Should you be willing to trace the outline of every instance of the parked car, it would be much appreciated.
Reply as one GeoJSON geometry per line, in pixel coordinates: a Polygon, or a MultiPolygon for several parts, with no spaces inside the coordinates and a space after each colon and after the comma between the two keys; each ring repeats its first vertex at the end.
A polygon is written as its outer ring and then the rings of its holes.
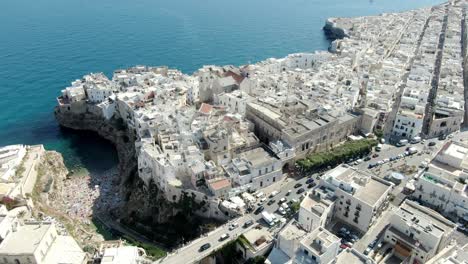
{"type": "Polygon", "coordinates": [[[315,181],[313,180],[315,179],[310,178],[309,179],[308,178],[306,182],[304,183],[309,184],[315,181]]]}
{"type": "Polygon", "coordinates": [[[376,158],[379,157],[379,154],[376,153],[372,155],[372,158],[376,158]]]}
{"type": "Polygon", "coordinates": [[[372,248],[368,247],[367,247],[364,252],[364,255],[368,255],[372,250],[372,248]]]}
{"type": "Polygon", "coordinates": [[[294,188],[298,188],[302,186],[302,184],[300,183],[298,183],[294,185],[294,188]]]}
{"type": "Polygon", "coordinates": [[[274,191],[270,194],[270,198],[274,197],[275,196],[279,193],[278,191],[274,191]]]}
{"type": "Polygon", "coordinates": [[[439,140],[443,140],[447,139],[447,135],[443,134],[438,137],[439,140]]]}
{"type": "Polygon", "coordinates": [[[437,143],[432,141],[428,143],[428,146],[435,146],[436,144],[437,143]]]}
{"type": "Polygon", "coordinates": [[[248,221],[244,223],[243,227],[246,228],[252,225],[253,225],[254,222],[252,220],[248,220],[248,221]]]}
{"type": "Polygon", "coordinates": [[[313,182],[307,185],[308,190],[309,189],[310,189],[316,186],[316,183],[313,182]]]}
{"type": "Polygon", "coordinates": [[[371,158],[370,156],[366,156],[364,159],[364,161],[368,161],[372,159],[371,158]]]}
{"type": "Polygon", "coordinates": [[[282,197],[279,201],[279,204],[286,202],[287,199],[283,197],[283,199],[282,197]]]}
{"type": "Polygon", "coordinates": [[[280,208],[279,206],[278,211],[281,215],[285,215],[286,213],[286,212],[281,206],[280,208]]]}
{"type": "Polygon", "coordinates": [[[292,190],[288,190],[288,193],[287,191],[286,196],[289,196],[291,194],[292,190]]]}
{"type": "Polygon", "coordinates": [[[376,165],[372,163],[368,165],[368,169],[374,168],[376,165]]]}
{"type": "Polygon", "coordinates": [[[257,215],[263,211],[264,209],[264,207],[263,206],[259,206],[254,212],[255,215],[257,215]]]}
{"type": "Polygon", "coordinates": [[[340,247],[341,249],[345,249],[350,247],[349,246],[345,244],[341,244],[340,247]]]}
{"type": "Polygon", "coordinates": [[[211,244],[209,243],[205,243],[207,244],[204,244],[200,247],[199,252],[205,251],[206,250],[211,247],[211,244]]]}
{"type": "Polygon", "coordinates": [[[275,203],[275,200],[269,200],[267,204],[267,205],[271,205],[275,203]]]}
{"type": "Polygon", "coordinates": [[[303,188],[301,188],[297,190],[297,194],[300,194],[304,192],[306,190],[303,188]]]}
{"type": "Polygon", "coordinates": [[[227,233],[223,234],[219,239],[219,241],[223,241],[230,237],[231,236],[227,233]]]}
{"type": "Polygon", "coordinates": [[[260,199],[261,204],[262,203],[266,201],[267,199],[268,198],[264,197],[260,199]]]}
{"type": "Polygon", "coordinates": [[[235,223],[230,224],[228,229],[231,231],[237,228],[238,227],[238,223],[234,222],[235,223]]]}

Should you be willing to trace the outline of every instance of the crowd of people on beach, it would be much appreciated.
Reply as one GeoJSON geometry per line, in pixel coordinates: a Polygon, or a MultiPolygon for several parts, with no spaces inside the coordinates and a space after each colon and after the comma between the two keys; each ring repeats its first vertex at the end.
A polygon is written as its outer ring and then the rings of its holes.
{"type": "Polygon", "coordinates": [[[70,178],[64,181],[61,200],[58,205],[70,217],[88,224],[90,223],[93,214],[106,213],[118,203],[120,202],[120,198],[118,195],[118,172],[117,168],[113,168],[98,174],[91,174],[71,176],[70,178]]]}

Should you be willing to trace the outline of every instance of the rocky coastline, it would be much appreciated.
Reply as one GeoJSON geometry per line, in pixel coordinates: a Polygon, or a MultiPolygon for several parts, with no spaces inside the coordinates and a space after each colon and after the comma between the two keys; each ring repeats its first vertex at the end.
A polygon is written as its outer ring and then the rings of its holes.
{"type": "MultiPolygon", "coordinates": [[[[118,172],[118,191],[122,202],[115,208],[109,208],[109,215],[102,217],[114,220],[125,225],[155,241],[170,247],[176,246],[182,241],[186,241],[195,237],[204,229],[200,226],[205,222],[211,224],[211,222],[197,216],[191,210],[184,210],[185,201],[168,201],[163,194],[154,183],[146,185],[138,175],[136,150],[134,144],[136,137],[135,132],[127,128],[122,119],[118,115],[107,121],[95,105],[87,104],[83,102],[64,106],[57,105],[54,112],[56,119],[60,126],[79,131],[90,131],[109,141],[115,146],[119,159],[118,172]],[[188,227],[187,222],[192,222],[189,229],[181,232],[180,228],[188,227]],[[180,227],[175,224],[181,218],[180,227]]],[[[192,206],[196,208],[195,202],[191,201],[192,206]]]]}

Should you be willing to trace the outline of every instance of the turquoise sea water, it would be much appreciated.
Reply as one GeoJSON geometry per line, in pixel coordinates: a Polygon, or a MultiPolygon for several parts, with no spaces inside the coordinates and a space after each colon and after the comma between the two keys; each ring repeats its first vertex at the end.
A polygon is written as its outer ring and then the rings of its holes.
{"type": "Polygon", "coordinates": [[[153,65],[166,65],[190,73],[205,64],[244,64],[261,60],[270,57],[281,57],[293,52],[323,50],[329,45],[321,29],[327,16],[357,16],[399,11],[437,4],[444,1],[426,0],[245,0],[232,1],[210,0],[132,0],[15,0],[2,2],[0,24],[0,146],[14,143],[35,144],[44,143],[47,149],[54,149],[63,153],[68,166],[75,167],[83,166],[96,171],[106,169],[115,164],[117,159],[109,143],[88,134],[79,134],[59,129],[53,118],[55,98],[71,81],[87,73],[101,71],[110,75],[114,69],[140,64],[153,65]]]}

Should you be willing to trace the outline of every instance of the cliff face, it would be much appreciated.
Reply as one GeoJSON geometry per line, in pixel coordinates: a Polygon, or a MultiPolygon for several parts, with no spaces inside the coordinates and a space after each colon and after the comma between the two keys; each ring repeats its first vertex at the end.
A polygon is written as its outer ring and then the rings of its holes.
{"type": "Polygon", "coordinates": [[[114,208],[111,213],[117,218],[128,223],[137,223],[154,224],[167,222],[173,214],[172,206],[166,201],[163,194],[152,184],[147,188],[138,176],[137,167],[137,157],[134,143],[136,138],[135,132],[126,127],[120,118],[113,118],[109,120],[104,119],[95,105],[80,104],[69,107],[57,106],[55,110],[55,117],[59,124],[64,127],[76,130],[84,130],[96,132],[100,136],[112,142],[117,150],[119,159],[120,193],[125,202],[121,208],[114,208]]]}
{"type": "Polygon", "coordinates": [[[119,160],[119,171],[121,178],[120,185],[124,184],[131,179],[132,175],[136,173],[137,165],[134,142],[135,142],[135,134],[130,130],[125,127],[116,119],[106,120],[95,112],[92,105],[86,105],[86,110],[81,112],[71,110],[67,111],[58,107],[55,110],[55,115],[56,119],[61,126],[77,130],[83,130],[96,132],[101,137],[108,140],[113,143],[117,151],[119,160]]]}

